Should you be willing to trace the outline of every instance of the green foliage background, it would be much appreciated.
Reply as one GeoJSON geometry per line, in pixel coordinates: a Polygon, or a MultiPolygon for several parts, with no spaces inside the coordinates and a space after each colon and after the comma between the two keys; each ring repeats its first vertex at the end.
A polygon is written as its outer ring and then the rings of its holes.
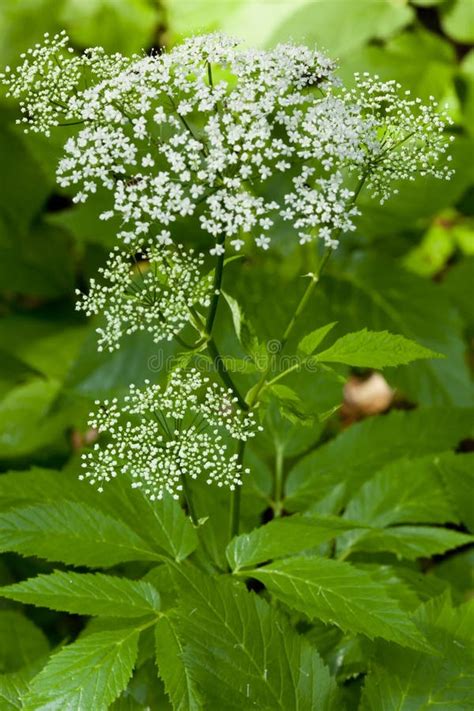
{"type": "MultiPolygon", "coordinates": [[[[253,478],[243,493],[246,528],[256,526],[270,499],[269,468],[277,458],[288,470],[285,509],[302,511],[315,501],[313,514],[331,514],[347,503],[345,518],[386,526],[402,487],[409,497],[414,478],[420,488],[413,493],[414,507],[397,524],[451,522],[466,533],[473,532],[471,456],[457,453],[472,449],[474,393],[471,375],[474,309],[474,0],[220,0],[19,0],[0,0],[0,64],[14,64],[19,53],[48,32],[66,28],[77,50],[96,44],[126,53],[170,44],[192,32],[222,29],[262,47],[287,39],[318,45],[340,60],[341,77],[350,83],[351,72],[366,70],[398,81],[422,99],[432,95],[447,105],[455,122],[454,177],[449,184],[428,179],[404,186],[383,208],[364,199],[358,231],[347,238],[333,261],[297,335],[337,320],[333,338],[365,327],[399,333],[447,356],[444,360],[428,360],[387,372],[386,378],[417,411],[372,418],[325,442],[341,429],[337,414],[315,430],[299,430],[276,416],[258,452],[250,453],[253,478]],[[452,515],[444,510],[439,477],[449,493],[452,515]],[[315,453],[305,453],[319,435],[324,443],[315,453]],[[429,506],[419,508],[431,491],[429,506]]],[[[24,474],[31,467],[63,469],[74,492],[77,452],[85,436],[85,416],[93,399],[116,393],[132,382],[159,377],[157,349],[143,336],[131,338],[117,354],[97,354],[92,327],[74,312],[74,289],[83,287],[104,259],[114,239],[113,229],[97,221],[102,196],[74,210],[68,194],[55,186],[54,169],[62,143],[24,135],[14,127],[16,106],[2,102],[0,114],[0,470],[13,473],[0,478],[0,511],[8,511],[12,503],[38,501],[45,507],[42,525],[11,516],[0,525],[0,549],[57,560],[48,547],[58,530],[47,508],[62,489],[45,470],[24,474]],[[4,530],[30,531],[33,542],[3,543],[4,530]]],[[[341,545],[374,553],[387,550],[409,560],[424,556],[428,573],[421,585],[415,564],[406,566],[412,593],[427,602],[417,620],[433,645],[442,633],[450,640],[444,652],[456,667],[454,632],[468,623],[447,601],[428,602],[449,587],[456,604],[468,600],[473,593],[472,549],[428,559],[427,550],[439,554],[451,545],[417,544],[399,526],[396,540],[371,539],[369,549],[346,533],[341,545]]],[[[76,636],[84,624],[71,607],[69,614],[22,607],[6,600],[0,607],[0,709],[20,708],[16,700],[27,677],[16,672],[41,668],[49,648],[76,636]]],[[[311,255],[303,249],[292,253],[282,230],[273,256],[229,267],[225,288],[242,301],[252,321],[268,339],[280,334],[302,288],[295,276],[311,268],[311,255]]],[[[391,705],[389,667],[402,686],[417,652],[389,649],[388,641],[377,642],[376,664],[361,700],[363,711],[417,710],[417,686],[442,677],[440,670],[419,658],[402,706],[391,705]]],[[[136,560],[130,551],[113,559],[111,540],[132,548],[143,544],[150,560],[155,560],[150,542],[136,542],[124,512],[122,527],[101,520],[111,550],[83,539],[84,553],[72,553],[80,544],[72,538],[63,562],[96,567],[136,560]]],[[[330,376],[301,374],[291,385],[322,412],[331,412],[341,401],[341,383],[330,376]]],[[[337,650],[344,655],[343,682],[363,672],[364,642],[347,642],[328,626],[319,651],[334,670],[337,650]]],[[[145,693],[146,662],[134,678],[132,690],[115,708],[170,708],[161,684],[145,693]]],[[[49,563],[9,552],[0,561],[1,585],[53,570],[49,563]]],[[[162,541],[163,531],[150,516],[151,538],[176,559],[186,557],[193,545],[179,527],[179,542],[162,541]]],[[[264,549],[254,561],[244,547],[227,552],[236,567],[248,567],[273,557],[262,542],[251,540],[251,551],[264,549]]],[[[285,603],[289,597],[268,565],[263,573],[253,572],[285,603]]],[[[140,615],[153,608],[153,587],[145,584],[133,601],[140,615]]],[[[191,639],[207,633],[206,609],[182,632],[191,639]]],[[[211,526],[207,542],[217,559],[226,560],[221,540],[211,526]]],[[[227,691],[208,679],[216,694],[207,708],[222,708],[227,691]]],[[[350,709],[358,706],[360,683],[344,690],[350,709]]],[[[444,697],[439,709],[469,709],[452,698],[444,697]]],[[[192,589],[210,582],[190,580],[186,605],[195,606],[192,589]]],[[[78,487],[77,499],[85,505],[94,495],[78,487]]],[[[102,645],[112,645],[118,632],[105,630],[102,645]]],[[[133,631],[119,639],[131,649],[136,642],[133,631]]],[[[310,588],[298,605],[312,609],[310,588]]],[[[272,611],[262,624],[262,633],[273,628],[272,611]]],[[[199,708],[190,690],[190,701],[174,708],[199,708]]],[[[223,584],[221,604],[234,602],[223,584]]],[[[314,599],[315,614],[327,622],[327,617],[314,599]]],[[[363,588],[367,579],[340,581],[363,588]]],[[[213,504],[216,522],[222,515],[219,502],[213,504]]],[[[126,570],[130,576],[141,574],[138,564],[126,570]]],[[[331,537],[307,539],[322,546],[331,537]]],[[[160,631],[173,644],[172,628],[160,631]]],[[[70,521],[82,514],[79,508],[70,511],[70,521]]],[[[299,572],[305,561],[290,559],[299,572]]],[[[288,695],[285,708],[294,708],[288,695]]]]}

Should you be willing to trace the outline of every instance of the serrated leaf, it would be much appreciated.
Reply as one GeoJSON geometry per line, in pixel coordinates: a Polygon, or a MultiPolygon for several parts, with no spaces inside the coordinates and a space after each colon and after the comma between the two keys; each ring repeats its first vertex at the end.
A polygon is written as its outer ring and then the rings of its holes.
{"type": "Polygon", "coordinates": [[[184,660],[203,695],[205,708],[224,708],[229,711],[249,711],[254,708],[269,711],[296,709],[317,709],[321,711],[339,711],[340,707],[334,681],[315,650],[292,630],[285,618],[263,600],[230,579],[208,577],[187,565],[172,568],[180,591],[180,604],[176,611],[179,616],[179,633],[185,645],[184,660]]]}
{"type": "Polygon", "coordinates": [[[159,675],[163,682],[167,693],[172,703],[174,711],[198,711],[203,708],[200,694],[183,658],[184,649],[176,628],[176,621],[171,617],[162,617],[156,624],[155,628],[156,650],[156,658],[159,675]]]}
{"type": "MultiPolygon", "coordinates": [[[[357,252],[351,261],[344,260],[334,261],[324,281],[324,292],[318,291],[315,313],[319,311],[322,321],[338,320],[340,329],[350,330],[368,328],[374,331],[387,330],[400,334],[446,356],[444,359],[430,359],[410,364],[389,372],[390,383],[396,386],[413,401],[425,405],[472,406],[474,398],[471,378],[466,363],[461,318],[440,286],[401,269],[394,259],[371,255],[364,256],[357,252]]],[[[431,186],[424,191],[432,214],[433,200],[429,193],[437,186],[431,186]]],[[[413,191],[411,182],[404,194],[404,202],[413,191]]],[[[421,196],[415,191],[412,201],[419,204],[421,196]]],[[[390,214],[388,231],[393,235],[393,221],[390,214]]],[[[459,147],[464,155],[470,150],[466,144],[459,147]]],[[[466,176],[466,186],[472,183],[471,177],[466,176]]],[[[440,184],[440,189],[444,194],[446,187],[440,184]]],[[[467,189],[461,186],[461,194],[467,189]]],[[[425,178],[421,183],[426,186],[425,178]]]]}
{"type": "MultiPolygon", "coordinates": [[[[357,520],[379,528],[402,523],[459,523],[459,518],[454,507],[451,503],[437,469],[440,455],[402,459],[385,467],[363,485],[347,505],[344,516],[351,520],[357,520]]],[[[361,530],[346,533],[337,543],[340,551],[357,545],[357,541],[366,534],[361,530]]],[[[397,547],[397,542],[392,539],[392,546],[385,549],[397,552],[393,547],[397,547]]],[[[374,534],[373,540],[383,541],[379,534],[374,534]]],[[[400,551],[403,542],[399,543],[400,551]]]]}
{"type": "Polygon", "coordinates": [[[127,478],[116,479],[100,494],[87,484],[79,482],[75,472],[58,471],[35,468],[26,472],[15,472],[4,474],[0,479],[0,508],[25,503],[54,503],[60,500],[68,500],[87,504],[115,519],[119,519],[147,542],[150,548],[164,551],[179,561],[188,556],[197,546],[197,535],[191,523],[180,507],[179,503],[170,496],[165,496],[160,502],[152,502],[137,489],[132,489],[127,478]]]}
{"type": "Polygon", "coordinates": [[[394,411],[386,416],[369,418],[352,426],[332,440],[300,460],[290,472],[287,478],[285,507],[292,510],[308,508],[313,502],[324,497],[338,484],[345,481],[348,491],[353,492],[382,467],[404,457],[413,457],[448,450],[474,431],[474,411],[466,408],[423,408],[412,412],[394,411]]]}
{"type": "Polygon", "coordinates": [[[316,362],[329,362],[346,364],[350,366],[382,369],[386,367],[403,365],[419,359],[434,358],[440,358],[445,357],[402,336],[392,334],[386,331],[375,332],[364,329],[357,332],[348,334],[340,338],[328,349],[313,356],[312,360],[316,362]]]}
{"type": "Polygon", "coordinates": [[[63,501],[57,505],[42,505],[17,508],[0,514],[0,550],[41,557],[51,561],[59,561],[74,565],[86,565],[92,567],[109,567],[122,562],[142,560],[156,560],[161,557],[143,540],[124,523],[84,504],[63,501]]]}
{"type": "Polygon", "coordinates": [[[435,459],[435,466],[441,477],[445,485],[448,496],[458,513],[462,522],[466,524],[470,531],[474,533],[474,509],[472,505],[474,498],[474,453],[466,453],[462,454],[446,453],[435,459]]]}
{"type": "Polygon", "coordinates": [[[160,595],[149,582],[135,581],[103,574],[82,574],[71,572],[56,571],[49,575],[40,575],[20,583],[0,588],[1,596],[27,604],[84,615],[97,615],[117,617],[139,617],[154,613],[160,609],[160,595]]]}
{"type": "Polygon", "coordinates": [[[333,329],[337,322],[332,322],[313,331],[303,337],[298,344],[298,351],[305,355],[311,355],[321,343],[329,332],[333,329]]]}
{"type": "Polygon", "coordinates": [[[100,632],[85,636],[53,655],[48,663],[31,683],[30,692],[24,700],[24,711],[38,711],[43,710],[80,711],[84,710],[105,711],[126,687],[131,676],[137,655],[140,628],[128,627],[117,630],[100,632]]]}
{"type": "Polygon", "coordinates": [[[247,534],[243,534],[233,539],[229,544],[226,552],[229,563],[234,570],[253,565],[275,558],[279,558],[311,548],[328,541],[349,530],[357,527],[357,523],[333,516],[310,516],[294,515],[286,518],[275,519],[247,534]]]}
{"type": "Polygon", "coordinates": [[[0,674],[0,708],[4,711],[14,711],[22,708],[22,703],[21,698],[24,697],[28,689],[28,680],[24,677],[23,670],[7,674],[0,674]]]}
{"type": "Polygon", "coordinates": [[[43,632],[33,622],[20,612],[16,610],[0,610],[0,672],[14,672],[33,662],[38,658],[45,655],[49,652],[49,643],[43,632]]]}
{"type": "Polygon", "coordinates": [[[260,580],[276,597],[309,617],[332,623],[347,631],[361,633],[370,638],[381,637],[405,646],[421,649],[426,648],[423,638],[407,615],[402,611],[397,602],[390,597],[385,586],[365,571],[360,570],[348,563],[313,556],[291,558],[249,571],[247,574],[260,580]]]}
{"type": "Polygon", "coordinates": [[[384,527],[390,525],[404,523],[458,523],[459,519],[449,499],[437,470],[441,455],[430,455],[417,458],[403,458],[384,467],[362,486],[349,502],[343,515],[351,520],[357,520],[375,526],[384,527]]]}
{"type": "Polygon", "coordinates": [[[420,607],[415,616],[415,621],[423,631],[430,643],[439,652],[436,656],[405,650],[382,642],[378,642],[371,664],[370,672],[366,679],[359,711],[424,711],[435,707],[444,711],[470,711],[474,705],[474,657],[472,645],[472,638],[474,631],[474,605],[472,601],[454,609],[446,597],[442,596],[420,607]]]}
{"type": "Polygon", "coordinates": [[[364,532],[356,541],[352,543],[349,550],[353,552],[357,551],[372,552],[388,551],[406,559],[413,560],[422,557],[430,557],[474,542],[474,537],[455,531],[439,527],[417,526],[398,526],[390,528],[364,532]]]}
{"type": "Polygon", "coordinates": [[[314,421],[314,417],[305,410],[304,403],[295,391],[288,386],[279,383],[268,386],[265,390],[262,400],[265,401],[269,396],[273,396],[277,399],[280,411],[283,416],[293,424],[297,424],[310,426],[314,421]]]}

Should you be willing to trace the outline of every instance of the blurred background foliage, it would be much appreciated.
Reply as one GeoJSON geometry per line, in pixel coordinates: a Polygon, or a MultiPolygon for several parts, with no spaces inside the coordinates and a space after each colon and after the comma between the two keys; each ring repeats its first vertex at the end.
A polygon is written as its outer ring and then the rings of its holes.
{"type": "MultiPolygon", "coordinates": [[[[345,240],[328,271],[323,287],[306,313],[306,330],[337,319],[340,333],[365,327],[402,333],[447,356],[445,360],[424,361],[387,376],[391,386],[397,387],[406,406],[473,406],[474,397],[471,373],[474,323],[474,0],[160,0],[0,0],[0,64],[15,64],[19,53],[49,32],[66,28],[77,51],[95,44],[126,53],[169,46],[188,34],[218,29],[230,32],[257,46],[266,47],[285,40],[318,45],[340,61],[340,76],[350,84],[353,71],[368,71],[399,80],[412,94],[446,103],[455,122],[453,152],[455,177],[448,183],[427,179],[401,186],[399,194],[382,207],[363,198],[358,231],[345,240]]],[[[72,208],[70,194],[55,187],[55,166],[65,135],[58,132],[51,141],[23,134],[15,127],[16,107],[3,101],[0,107],[0,470],[25,469],[33,465],[62,467],[87,437],[84,425],[91,398],[106,395],[149,376],[159,350],[144,336],[132,337],[117,354],[97,354],[93,326],[74,313],[75,288],[84,288],[114,242],[113,224],[96,221],[103,199],[100,194],[84,206],[72,208]]],[[[304,284],[295,278],[311,266],[311,255],[304,249],[292,252],[282,231],[276,252],[231,265],[226,288],[241,296],[251,317],[267,338],[277,337],[304,284]]],[[[307,398],[315,400],[320,411],[330,410],[342,401],[340,383],[309,375],[299,383],[307,398]]],[[[308,445],[294,438],[288,424],[275,423],[275,429],[285,433],[284,449],[291,456],[308,445]]],[[[0,581],[6,582],[15,566],[30,565],[17,560],[0,570],[0,581]]],[[[40,634],[35,644],[45,644],[40,634]]]]}

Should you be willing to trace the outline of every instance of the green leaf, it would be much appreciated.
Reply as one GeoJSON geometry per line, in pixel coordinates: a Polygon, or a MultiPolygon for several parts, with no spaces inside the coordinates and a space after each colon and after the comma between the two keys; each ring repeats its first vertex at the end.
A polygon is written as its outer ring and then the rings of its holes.
{"type": "Polygon", "coordinates": [[[346,631],[362,633],[370,638],[380,637],[396,642],[401,645],[422,649],[426,647],[422,637],[409,617],[402,611],[397,602],[390,597],[385,586],[370,574],[347,563],[318,557],[292,557],[247,572],[247,574],[260,580],[276,597],[309,617],[332,623],[346,631]]]}
{"type": "Polygon", "coordinates": [[[188,556],[197,546],[197,536],[192,524],[180,507],[179,503],[169,496],[158,502],[152,502],[137,489],[132,489],[130,480],[126,477],[115,480],[100,494],[92,487],[77,480],[75,465],[72,472],[50,470],[35,468],[30,471],[8,473],[0,477],[0,508],[25,503],[55,503],[59,500],[69,500],[89,505],[115,519],[119,519],[148,543],[150,548],[161,550],[179,561],[188,556]]]}
{"type": "Polygon", "coordinates": [[[18,611],[10,610],[0,610],[0,673],[14,672],[31,663],[49,653],[49,643],[43,632],[30,620],[18,611]]]}
{"type": "Polygon", "coordinates": [[[235,570],[257,564],[274,558],[278,558],[302,551],[317,546],[334,538],[346,531],[357,527],[357,523],[332,516],[322,516],[295,515],[273,520],[249,533],[240,535],[232,540],[227,547],[227,558],[231,567],[235,570]]]}
{"type": "MultiPolygon", "coordinates": [[[[410,400],[425,405],[473,406],[474,392],[471,376],[466,365],[462,319],[441,286],[401,269],[393,259],[370,256],[350,259],[332,263],[329,275],[324,278],[324,293],[320,291],[313,307],[315,313],[320,313],[324,323],[330,320],[339,320],[339,332],[367,328],[374,331],[387,329],[419,343],[431,350],[445,355],[445,359],[430,359],[410,364],[389,372],[389,381],[403,392],[410,400]]],[[[464,156],[469,148],[464,147],[464,156]]],[[[469,178],[468,185],[473,181],[469,178]]]]}
{"type": "Polygon", "coordinates": [[[446,487],[446,490],[450,499],[453,503],[463,523],[474,533],[474,509],[472,505],[474,498],[474,453],[459,454],[447,453],[437,458],[435,462],[436,467],[446,487]]]}
{"type": "Polygon", "coordinates": [[[454,0],[441,9],[441,24],[444,31],[452,38],[460,43],[469,44],[474,42],[474,5],[471,0],[454,0]]]}
{"type": "MultiPolygon", "coordinates": [[[[469,257],[462,260],[451,267],[443,280],[442,286],[452,302],[457,308],[461,314],[467,328],[472,332],[474,329],[474,305],[471,296],[472,283],[474,283],[474,257],[469,257]]],[[[473,126],[474,124],[474,106],[473,108],[473,126]]],[[[474,78],[473,80],[473,92],[474,90],[474,78]]]]}
{"type": "Polygon", "coordinates": [[[62,380],[76,357],[87,330],[83,325],[78,326],[70,320],[54,313],[48,312],[47,317],[28,314],[13,314],[3,317],[0,322],[0,341],[4,350],[22,361],[36,371],[37,376],[40,372],[48,378],[62,380]]]}
{"type": "Polygon", "coordinates": [[[462,603],[474,598],[474,546],[459,552],[454,555],[443,557],[439,563],[435,566],[430,577],[432,580],[439,581],[449,584],[451,592],[456,603],[462,603]]]}
{"type": "MultiPolygon", "coordinates": [[[[117,498],[121,500],[120,514],[124,521],[136,530],[143,539],[147,540],[151,548],[159,548],[178,561],[184,560],[198,546],[198,540],[196,532],[190,520],[182,510],[179,503],[170,496],[166,496],[160,501],[151,502],[148,498],[136,489],[131,489],[130,481],[123,480],[118,488],[117,498]]],[[[114,515],[114,503],[111,499],[110,514],[114,515]]]]}
{"type": "Polygon", "coordinates": [[[55,505],[42,505],[17,508],[0,514],[0,550],[15,552],[25,555],[35,555],[51,561],[60,561],[67,564],[97,567],[109,567],[121,562],[141,560],[157,560],[160,556],[152,548],[124,523],[84,504],[63,501],[55,505]]]}
{"type": "Polygon", "coordinates": [[[61,25],[67,27],[70,35],[74,42],[84,47],[100,45],[109,51],[119,51],[127,54],[141,50],[149,46],[153,38],[153,33],[159,21],[160,16],[156,5],[150,4],[145,0],[67,0],[61,11],[58,18],[61,25]]]}
{"type": "MultiPolygon", "coordinates": [[[[2,227],[0,214],[0,280],[3,289],[34,296],[45,297],[57,297],[72,293],[74,286],[74,260],[73,241],[66,231],[45,221],[38,222],[25,231],[19,231],[8,225],[2,227]]],[[[21,190],[25,190],[24,185],[21,190]]]]}
{"type": "Polygon", "coordinates": [[[183,658],[184,649],[176,628],[176,622],[171,616],[159,619],[155,627],[156,651],[156,658],[160,677],[164,683],[166,691],[172,703],[174,711],[198,711],[203,708],[201,698],[195,683],[183,658]]]}
{"type": "Polygon", "coordinates": [[[97,615],[117,617],[138,617],[154,613],[160,609],[160,596],[153,586],[147,582],[130,580],[103,574],[82,574],[56,571],[49,575],[40,575],[20,583],[0,588],[1,596],[27,604],[84,615],[97,615]]]}
{"type": "MultiPolygon", "coordinates": [[[[395,3],[390,0],[366,0],[362,3],[355,3],[351,0],[320,0],[315,3],[307,3],[301,7],[297,7],[293,15],[285,19],[271,38],[271,44],[281,41],[287,41],[289,36],[295,41],[300,41],[310,45],[316,44],[326,48],[328,52],[337,57],[345,57],[372,39],[386,39],[411,22],[414,10],[403,4],[395,3]]],[[[248,23],[246,33],[252,32],[254,36],[263,23],[263,18],[259,20],[251,15],[247,19],[248,23]]],[[[267,3],[268,16],[272,16],[272,3],[267,3]]]]}
{"type": "Polygon", "coordinates": [[[68,373],[65,383],[68,393],[84,395],[94,398],[116,395],[118,391],[127,391],[131,382],[141,385],[148,376],[162,372],[163,364],[170,358],[176,355],[180,349],[176,342],[167,342],[161,343],[159,349],[147,333],[141,332],[126,336],[119,350],[112,353],[97,351],[97,335],[92,331],[85,341],[73,365],[68,373]]]}
{"type": "Polygon", "coordinates": [[[263,371],[267,367],[268,361],[268,356],[266,348],[264,344],[260,343],[253,327],[246,317],[245,317],[237,300],[223,291],[222,294],[229,306],[232,316],[233,323],[236,334],[244,350],[251,358],[259,370],[263,371]]]}
{"type": "MultiPolygon", "coordinates": [[[[418,23],[405,32],[395,35],[382,45],[374,43],[359,49],[347,56],[341,67],[342,80],[353,84],[355,71],[367,71],[371,74],[377,74],[383,81],[391,79],[399,82],[403,89],[410,90],[412,94],[424,100],[428,99],[430,94],[440,101],[452,87],[452,83],[457,67],[456,51],[453,45],[439,34],[429,31],[418,23]]],[[[370,234],[377,234],[377,228],[383,225],[387,230],[390,217],[395,217],[391,233],[394,237],[402,220],[406,225],[406,218],[410,215],[413,223],[415,214],[428,210],[430,214],[435,214],[447,204],[453,204],[453,197],[459,186],[457,175],[454,186],[423,176],[413,182],[403,185],[403,181],[399,181],[397,187],[402,185],[401,194],[392,196],[390,200],[382,206],[372,200],[371,205],[374,209],[362,218],[364,225],[369,225],[370,234]],[[436,198],[430,209],[428,205],[430,194],[436,198]],[[370,216],[377,218],[374,225],[370,225],[370,216]],[[420,199],[420,206],[416,207],[416,196],[420,199]],[[407,205],[404,204],[404,197],[408,197],[407,205]]]]}
{"type": "Polygon", "coordinates": [[[71,419],[68,413],[55,412],[46,417],[58,393],[59,383],[53,380],[48,381],[41,378],[37,378],[10,390],[0,403],[0,458],[9,459],[14,457],[25,456],[44,448],[55,446],[64,448],[65,444],[64,437],[66,429],[70,424],[71,419]]]}
{"type": "Polygon", "coordinates": [[[397,526],[391,528],[365,532],[350,547],[350,552],[361,551],[373,553],[383,551],[394,552],[397,556],[412,560],[422,557],[430,557],[474,542],[474,537],[455,531],[439,527],[417,526],[397,526]]]}
{"type": "Polygon", "coordinates": [[[124,689],[131,677],[137,654],[140,628],[126,627],[113,631],[106,631],[87,635],[53,655],[46,666],[32,682],[30,692],[24,701],[24,711],[36,711],[49,709],[68,710],[90,709],[96,711],[105,711],[124,689]]]}
{"type": "Polygon", "coordinates": [[[316,709],[326,711],[340,709],[334,681],[315,650],[291,628],[285,618],[263,600],[232,580],[205,576],[186,564],[173,569],[180,592],[180,604],[176,611],[179,616],[179,634],[185,649],[183,659],[200,688],[206,708],[242,711],[253,708],[269,711],[296,709],[316,709]]]}
{"type": "MultiPolygon", "coordinates": [[[[264,392],[262,399],[264,403],[270,397],[275,397],[278,403],[280,413],[286,419],[295,424],[306,425],[310,426],[314,421],[314,417],[305,410],[305,404],[294,390],[287,386],[279,383],[275,383],[267,387],[264,392]]],[[[247,395],[247,400],[249,399],[249,395],[247,395]]]]}
{"type": "Polygon", "coordinates": [[[365,483],[349,502],[345,510],[344,516],[351,520],[357,520],[370,525],[382,527],[403,523],[458,523],[459,519],[450,501],[438,471],[439,461],[446,455],[431,455],[418,458],[404,458],[386,466],[365,483]]]}
{"type": "MultiPolygon", "coordinates": [[[[454,507],[451,503],[438,471],[439,455],[431,455],[420,458],[401,459],[385,467],[363,485],[347,505],[344,514],[349,520],[356,520],[369,526],[382,527],[403,523],[459,523],[459,518],[454,507]]],[[[373,545],[384,542],[388,546],[376,550],[388,550],[402,554],[406,547],[402,541],[398,541],[396,533],[391,539],[389,532],[385,538],[381,531],[368,535],[369,544],[364,550],[372,550],[370,540],[374,541],[373,545]]],[[[366,531],[360,530],[348,532],[338,540],[338,551],[350,549],[359,550],[358,541],[366,538],[366,531]]],[[[412,553],[418,549],[415,543],[412,553]]]]}
{"type": "Polygon", "coordinates": [[[372,659],[370,672],[366,679],[359,711],[423,711],[434,708],[446,711],[470,711],[474,705],[474,656],[472,646],[472,638],[474,631],[474,606],[472,601],[454,609],[445,596],[434,600],[419,608],[415,616],[415,620],[426,636],[431,645],[440,652],[436,656],[405,650],[382,642],[378,643],[372,659]]]}
{"type": "Polygon", "coordinates": [[[474,431],[473,410],[461,408],[427,408],[413,411],[394,411],[383,417],[370,418],[352,426],[332,440],[301,459],[289,473],[286,489],[287,495],[285,507],[294,510],[307,508],[315,501],[325,496],[336,486],[344,481],[352,493],[376,472],[387,464],[403,457],[415,457],[425,454],[448,450],[474,431]]]}
{"type": "Polygon", "coordinates": [[[311,355],[317,348],[329,332],[333,329],[337,322],[333,322],[317,329],[304,336],[298,344],[298,351],[305,355],[311,355]]]}
{"type": "Polygon", "coordinates": [[[28,679],[23,669],[19,671],[7,674],[0,674],[0,708],[4,711],[14,711],[17,709],[21,709],[23,705],[21,699],[28,692],[28,679]]]}
{"type": "Polygon", "coordinates": [[[152,657],[143,663],[140,663],[140,658],[138,658],[136,668],[132,678],[127,687],[116,701],[109,707],[109,711],[145,711],[145,709],[164,711],[173,711],[172,707],[167,697],[162,683],[156,673],[156,666],[152,657]]]}
{"type": "Polygon", "coordinates": [[[28,149],[24,136],[9,127],[0,126],[0,153],[2,157],[0,203],[0,222],[4,225],[9,236],[18,239],[19,234],[24,236],[29,226],[45,202],[52,187],[46,176],[42,171],[40,166],[28,149]],[[28,195],[28,200],[24,200],[26,190],[28,195]]]}
{"type": "Polygon", "coordinates": [[[419,359],[444,357],[402,336],[390,334],[386,331],[374,332],[364,330],[348,334],[338,340],[328,349],[313,356],[314,362],[332,362],[341,363],[352,366],[381,369],[385,367],[403,365],[419,359]]]}
{"type": "Polygon", "coordinates": [[[440,220],[432,224],[419,243],[405,255],[403,262],[405,267],[411,271],[422,276],[428,277],[432,277],[441,272],[455,250],[456,246],[454,238],[454,231],[450,226],[446,227],[441,218],[440,220]]]}

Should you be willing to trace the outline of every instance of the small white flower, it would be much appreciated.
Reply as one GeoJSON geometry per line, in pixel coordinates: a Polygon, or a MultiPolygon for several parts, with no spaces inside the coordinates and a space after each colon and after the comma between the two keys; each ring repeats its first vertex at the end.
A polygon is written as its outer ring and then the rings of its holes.
{"type": "MultiPolygon", "coordinates": [[[[166,53],[125,57],[96,48],[75,56],[63,32],[24,53],[19,67],[0,74],[10,96],[21,100],[22,123],[26,129],[47,134],[61,123],[82,123],[76,134],[67,139],[57,171],[59,185],[65,188],[76,187],[75,203],[83,203],[102,186],[110,195],[110,209],[102,214],[117,216],[122,222],[121,238],[139,250],[153,243],[157,231],[158,242],[172,240],[173,226],[180,218],[198,216],[200,226],[211,238],[226,237],[235,249],[243,247],[240,234],[258,234],[256,242],[265,250],[269,245],[268,234],[278,218],[290,223],[299,242],[319,237],[334,248],[340,233],[353,230],[358,212],[353,204],[354,187],[363,178],[366,190],[383,202],[396,192],[395,182],[422,176],[449,179],[452,173],[447,152],[450,142],[444,132],[451,122],[430,97],[427,103],[414,99],[395,82],[357,74],[355,87],[347,90],[335,76],[335,65],[317,50],[285,43],[266,50],[242,48],[235,39],[216,33],[189,38],[166,53]],[[281,188],[275,201],[271,178],[277,173],[281,188]],[[208,68],[217,80],[210,82],[208,68]]],[[[220,246],[210,251],[220,255],[220,246]]]]}
{"type": "Polygon", "coordinates": [[[236,406],[232,392],[210,381],[194,368],[187,371],[177,370],[172,373],[166,386],[153,385],[146,381],[143,389],[132,385],[121,403],[117,399],[96,403],[98,410],[90,415],[89,426],[108,437],[104,443],[96,443],[90,451],[83,454],[81,480],[87,480],[101,491],[103,486],[118,476],[130,476],[133,488],[139,488],[152,500],[160,500],[167,492],[177,500],[183,489],[183,478],[202,479],[207,483],[234,489],[242,484],[242,475],[249,472],[238,461],[237,455],[232,451],[232,441],[244,441],[254,436],[258,428],[253,413],[245,414],[236,406]]]}
{"type": "Polygon", "coordinates": [[[112,351],[118,348],[123,337],[138,331],[146,331],[150,333],[155,343],[170,339],[181,331],[190,320],[190,310],[194,305],[209,306],[211,290],[210,278],[201,276],[201,269],[204,263],[203,255],[191,250],[187,252],[181,245],[171,248],[150,248],[145,252],[143,261],[134,261],[126,254],[117,249],[112,252],[105,267],[99,270],[103,283],[92,279],[88,293],[80,296],[75,309],[84,311],[88,316],[103,316],[105,323],[97,328],[99,350],[107,349],[112,351]]]}
{"type": "Polygon", "coordinates": [[[264,235],[261,235],[255,239],[255,241],[256,245],[264,250],[268,249],[270,245],[270,238],[264,235]]]}
{"type": "Polygon", "coordinates": [[[225,252],[225,247],[221,244],[217,244],[212,248],[210,250],[210,254],[214,256],[220,256],[224,254],[225,252]]]}
{"type": "Polygon", "coordinates": [[[152,167],[156,164],[152,157],[151,154],[147,153],[142,160],[142,166],[145,167],[152,167]]]}

